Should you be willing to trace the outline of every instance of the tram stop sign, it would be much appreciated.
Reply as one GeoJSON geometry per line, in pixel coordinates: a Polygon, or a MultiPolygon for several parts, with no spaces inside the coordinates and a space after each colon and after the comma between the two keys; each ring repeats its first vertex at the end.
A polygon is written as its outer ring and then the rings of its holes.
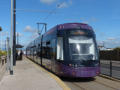
{"type": "Polygon", "coordinates": [[[2,27],[0,27],[0,31],[2,31],[2,27]]]}

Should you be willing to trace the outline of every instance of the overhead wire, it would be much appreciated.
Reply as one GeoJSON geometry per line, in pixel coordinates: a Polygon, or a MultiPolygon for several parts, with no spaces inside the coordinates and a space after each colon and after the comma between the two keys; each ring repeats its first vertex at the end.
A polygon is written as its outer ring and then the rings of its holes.
{"type": "Polygon", "coordinates": [[[56,11],[63,3],[62,1],[60,4],[59,2],[53,10],[50,11],[52,12],[48,12],[50,13],[42,20],[44,20],[48,19],[51,14],[53,14],[53,12],[57,12],[56,11]]]}
{"type": "Polygon", "coordinates": [[[16,11],[27,12],[37,12],[50,13],[57,13],[55,12],[54,12],[46,10],[42,10],[30,9],[16,9],[16,11]]]}

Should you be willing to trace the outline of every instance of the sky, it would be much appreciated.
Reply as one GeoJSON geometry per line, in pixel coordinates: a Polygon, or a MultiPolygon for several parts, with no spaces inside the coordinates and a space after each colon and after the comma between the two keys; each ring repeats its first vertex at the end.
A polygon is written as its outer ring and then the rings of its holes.
{"type": "MultiPolygon", "coordinates": [[[[104,45],[108,48],[112,48],[119,47],[120,45],[120,9],[120,0],[16,0],[16,32],[18,33],[19,37],[19,43],[25,46],[27,45],[38,36],[37,31],[37,24],[38,22],[47,23],[47,30],[58,24],[73,22],[87,23],[88,24],[93,27],[94,30],[96,34],[96,38],[99,45],[102,45],[104,41],[104,45]]],[[[5,41],[7,36],[10,37],[11,23],[11,1],[9,0],[0,0],[0,25],[4,31],[0,32],[0,40],[2,40],[2,47],[4,47],[5,41]]],[[[42,25],[40,25],[40,30],[42,27],[42,25]]],[[[1,43],[0,41],[0,45],[1,47],[1,43]]],[[[44,33],[44,32],[45,31],[41,32],[44,33]]]]}

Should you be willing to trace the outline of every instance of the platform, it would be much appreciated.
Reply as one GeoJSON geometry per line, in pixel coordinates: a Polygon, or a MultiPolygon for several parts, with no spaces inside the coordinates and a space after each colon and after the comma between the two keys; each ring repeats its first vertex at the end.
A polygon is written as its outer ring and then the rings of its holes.
{"type": "Polygon", "coordinates": [[[16,66],[14,68],[14,74],[12,75],[9,74],[9,72],[6,72],[4,77],[3,78],[0,83],[0,90],[69,90],[69,88],[67,88],[67,86],[55,76],[54,75],[50,75],[49,72],[46,71],[41,67],[35,64],[31,61],[24,57],[22,61],[17,61],[16,66]]]}

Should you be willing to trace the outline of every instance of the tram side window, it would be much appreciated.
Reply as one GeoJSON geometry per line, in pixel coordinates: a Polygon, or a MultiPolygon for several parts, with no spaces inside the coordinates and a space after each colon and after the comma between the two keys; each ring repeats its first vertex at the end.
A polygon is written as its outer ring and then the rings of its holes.
{"type": "Polygon", "coordinates": [[[63,60],[63,37],[58,37],[57,44],[57,60],[63,60]]]}
{"type": "Polygon", "coordinates": [[[42,44],[43,44],[42,47],[42,57],[45,58],[46,54],[45,55],[46,48],[45,50],[46,45],[44,41],[42,44]]]}
{"type": "Polygon", "coordinates": [[[41,46],[42,45],[38,44],[37,52],[37,56],[41,57],[41,46]]]}
{"type": "Polygon", "coordinates": [[[51,49],[51,44],[49,40],[47,43],[46,41],[46,57],[47,59],[51,59],[51,51],[52,47],[51,49]]]}

